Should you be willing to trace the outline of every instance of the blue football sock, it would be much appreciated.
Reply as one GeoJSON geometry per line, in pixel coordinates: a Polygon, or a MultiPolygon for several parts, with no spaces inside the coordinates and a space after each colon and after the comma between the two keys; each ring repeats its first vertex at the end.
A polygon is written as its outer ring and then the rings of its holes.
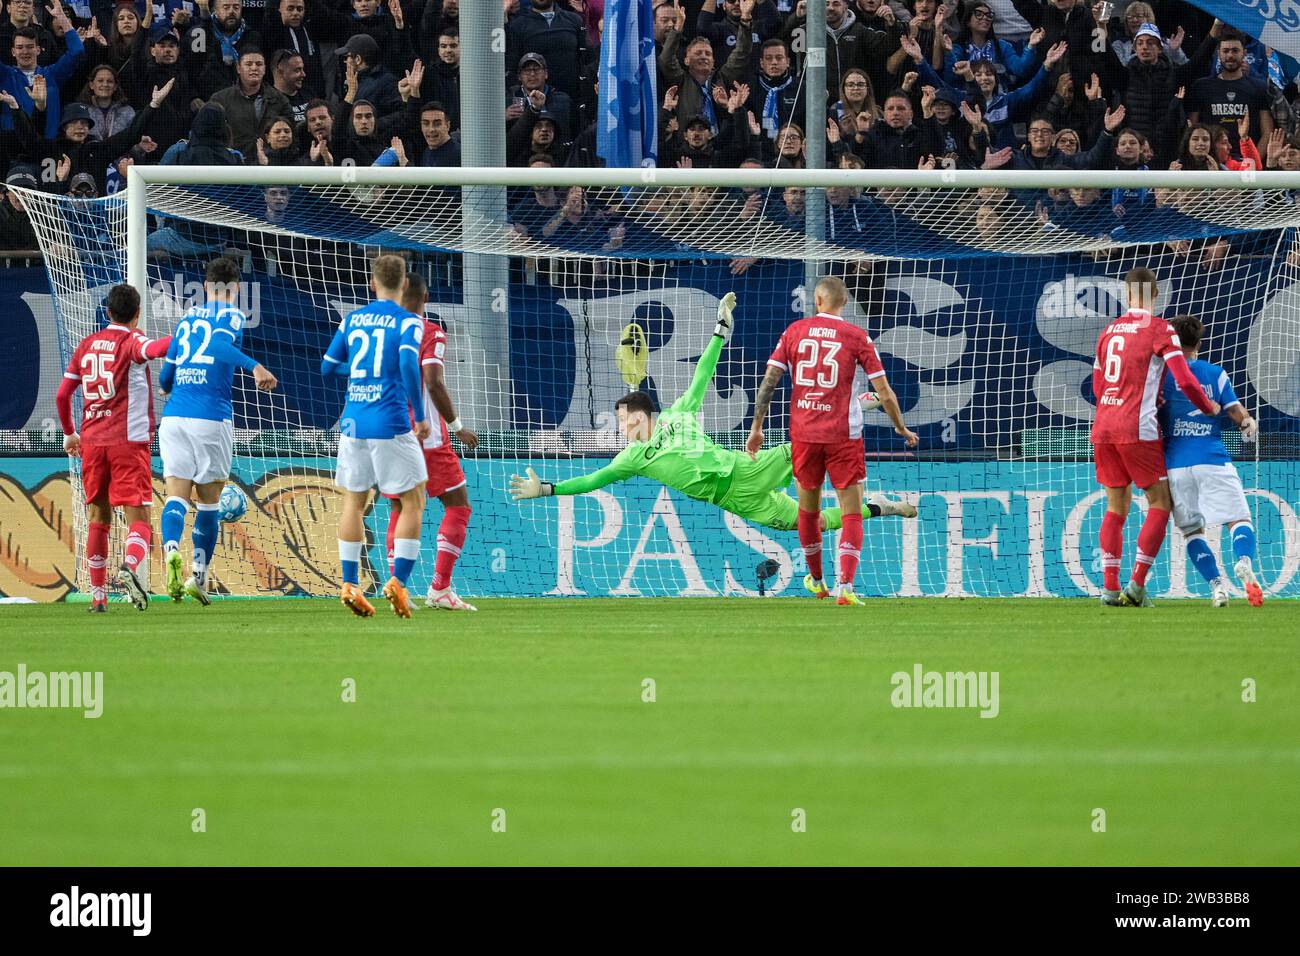
{"type": "Polygon", "coordinates": [[[1207,582],[1213,582],[1221,576],[1214,556],[1203,534],[1199,534],[1189,538],[1186,545],[1187,553],[1189,558],[1207,582]]]}
{"type": "Polygon", "coordinates": [[[1256,536],[1252,525],[1244,522],[1235,526],[1231,532],[1234,555],[1237,559],[1248,558],[1253,562],[1256,557],[1256,536]]]}
{"type": "Polygon", "coordinates": [[[208,570],[219,536],[219,505],[199,503],[192,532],[193,556],[193,573],[200,586],[206,586],[208,570]]]}
{"type": "Polygon", "coordinates": [[[177,497],[169,497],[166,501],[160,520],[160,530],[165,554],[179,550],[179,543],[184,533],[184,528],[188,505],[184,499],[177,497]]]}
{"type": "Polygon", "coordinates": [[[420,544],[419,539],[403,539],[397,538],[394,543],[394,560],[393,575],[404,587],[419,556],[420,544]]]}
{"type": "Polygon", "coordinates": [[[341,570],[344,583],[359,585],[359,565],[362,542],[354,542],[338,540],[341,570]]]}

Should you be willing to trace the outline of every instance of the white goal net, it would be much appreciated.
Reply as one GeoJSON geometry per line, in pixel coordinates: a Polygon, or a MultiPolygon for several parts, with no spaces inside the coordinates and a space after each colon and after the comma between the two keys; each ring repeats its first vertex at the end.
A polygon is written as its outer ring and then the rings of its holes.
{"type": "MultiPolygon", "coordinates": [[[[639,477],[586,495],[512,503],[508,477],[530,467],[551,482],[596,471],[622,447],[613,402],[636,387],[665,408],[686,389],[711,332],[719,297],[735,291],[737,324],[702,403],[703,428],[724,448],[741,449],[767,358],[786,324],[805,313],[805,263],[844,278],[853,294],[845,315],[871,333],[920,448],[909,452],[879,410],[866,413],[867,490],[916,503],[917,519],[877,517],[866,524],[858,593],[911,596],[1085,596],[1101,583],[1097,533],[1104,504],[1091,465],[1092,355],[1100,329],[1123,310],[1119,279],[1134,265],[1152,266],[1161,281],[1163,314],[1193,313],[1206,323],[1201,356],[1226,369],[1238,395],[1261,425],[1258,442],[1228,438],[1258,529],[1263,584],[1272,594],[1300,595],[1300,251],[1294,195],[1264,176],[1245,189],[1239,175],[1159,174],[1142,190],[1103,174],[1056,174],[1049,189],[1007,176],[739,171],[642,174],[604,170],[474,171],[475,190],[433,179],[430,170],[240,170],[244,183],[197,182],[205,170],[152,169],[141,193],[150,212],[131,264],[147,284],[148,327],[159,334],[201,296],[202,267],[217,254],[231,254],[244,270],[245,349],[279,376],[279,390],[260,394],[242,372],[236,380],[236,481],[250,497],[246,518],[226,526],[212,567],[217,589],[230,594],[334,594],[339,580],[332,471],[344,382],[320,377],[319,361],[341,316],[368,300],[369,261],[380,251],[402,253],[430,285],[429,313],[450,335],[448,380],[462,418],[483,440],[464,460],[474,514],[456,577],[466,596],[796,594],[804,569],[795,533],[757,526],[639,477]],[[809,183],[826,184],[827,218],[809,235],[804,211],[809,183]]],[[[57,301],[63,356],[101,321],[103,293],[127,276],[128,218],[124,195],[92,202],[26,192],[57,301]]],[[[1155,595],[1207,594],[1173,529],[1152,578],[1155,595]]],[[[386,503],[371,510],[363,576],[383,577],[386,503]]],[[[426,585],[441,506],[433,500],[426,511],[425,553],[413,586],[426,585]]],[[[785,411],[779,394],[768,429],[769,444],[784,441],[785,411]]],[[[1126,566],[1134,551],[1143,501],[1126,528],[1126,566]]]]}

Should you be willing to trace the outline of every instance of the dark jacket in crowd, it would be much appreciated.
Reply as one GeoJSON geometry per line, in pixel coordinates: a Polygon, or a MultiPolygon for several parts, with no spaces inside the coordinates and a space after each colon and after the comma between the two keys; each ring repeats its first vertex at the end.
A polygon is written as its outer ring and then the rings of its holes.
{"type": "Polygon", "coordinates": [[[505,59],[507,70],[514,70],[525,53],[539,53],[545,58],[548,71],[548,82],[566,93],[574,103],[584,101],[584,92],[580,77],[586,76],[590,63],[585,25],[577,14],[556,4],[554,18],[550,23],[539,13],[533,10],[521,13],[512,19],[507,27],[505,59]]]}

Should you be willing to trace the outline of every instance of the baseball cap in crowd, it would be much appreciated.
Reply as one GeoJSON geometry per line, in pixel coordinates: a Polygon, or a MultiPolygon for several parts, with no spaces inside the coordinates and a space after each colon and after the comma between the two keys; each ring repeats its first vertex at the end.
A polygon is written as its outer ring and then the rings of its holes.
{"type": "Polygon", "coordinates": [[[10,168],[5,181],[7,185],[13,185],[35,189],[40,185],[33,167],[24,164],[22,165],[15,165],[10,168]]]}
{"type": "Polygon", "coordinates": [[[531,52],[525,54],[520,60],[518,64],[518,69],[521,70],[530,62],[538,64],[544,70],[548,69],[547,63],[544,57],[538,53],[531,52]]]}
{"type": "Polygon", "coordinates": [[[539,111],[535,122],[539,123],[545,121],[549,121],[558,129],[559,124],[555,114],[552,112],[546,109],[539,111]]]}
{"type": "Polygon", "coordinates": [[[69,192],[73,194],[84,191],[89,192],[92,196],[97,195],[98,189],[94,176],[89,173],[84,172],[74,175],[71,179],[69,185],[69,192]]]}
{"type": "Polygon", "coordinates": [[[179,45],[179,35],[176,30],[166,23],[157,23],[151,26],[149,35],[151,44],[155,45],[168,42],[172,42],[179,45]]]}
{"type": "Polygon", "coordinates": [[[948,104],[955,108],[959,107],[961,100],[960,95],[954,90],[945,87],[941,87],[935,91],[934,98],[934,102],[943,102],[948,104]]]}
{"type": "Polygon", "coordinates": [[[1135,35],[1134,39],[1144,36],[1149,36],[1153,37],[1159,42],[1163,43],[1163,39],[1157,25],[1150,23],[1145,23],[1140,26],[1135,35]]]}
{"type": "Polygon", "coordinates": [[[354,55],[359,56],[368,64],[372,64],[378,61],[380,51],[377,42],[369,34],[359,33],[351,37],[344,46],[337,51],[339,56],[354,55]]]}
{"type": "Polygon", "coordinates": [[[74,103],[64,106],[62,113],[59,128],[61,129],[68,124],[79,120],[83,120],[92,125],[94,121],[92,113],[87,105],[80,103],[74,103]]]}
{"type": "Polygon", "coordinates": [[[711,130],[712,126],[707,117],[702,114],[696,114],[687,121],[684,128],[689,128],[696,125],[701,125],[711,130]]]}

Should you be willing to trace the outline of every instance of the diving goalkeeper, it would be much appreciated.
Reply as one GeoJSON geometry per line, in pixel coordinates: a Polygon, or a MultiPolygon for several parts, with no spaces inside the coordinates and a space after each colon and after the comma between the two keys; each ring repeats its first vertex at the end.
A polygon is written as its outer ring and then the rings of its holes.
{"type": "MultiPolygon", "coordinates": [[[[779,531],[794,531],[798,524],[798,505],[786,492],[792,481],[791,447],[788,443],[759,452],[756,457],[723,449],[708,438],[700,426],[697,416],[732,324],[735,295],[729,291],[720,303],[714,335],[699,361],[690,387],[667,411],[655,416],[649,395],[639,391],[623,396],[615,405],[619,428],[630,443],[609,464],[593,473],[556,483],[542,481],[530,467],[526,478],[512,475],[510,489],[514,501],[557,495],[581,495],[638,475],[653,479],[696,500],[705,501],[742,518],[779,531]]],[[[872,494],[862,508],[863,518],[885,516],[916,517],[915,506],[872,494]]],[[[821,511],[822,530],[837,530],[842,526],[839,507],[821,511]]]]}

